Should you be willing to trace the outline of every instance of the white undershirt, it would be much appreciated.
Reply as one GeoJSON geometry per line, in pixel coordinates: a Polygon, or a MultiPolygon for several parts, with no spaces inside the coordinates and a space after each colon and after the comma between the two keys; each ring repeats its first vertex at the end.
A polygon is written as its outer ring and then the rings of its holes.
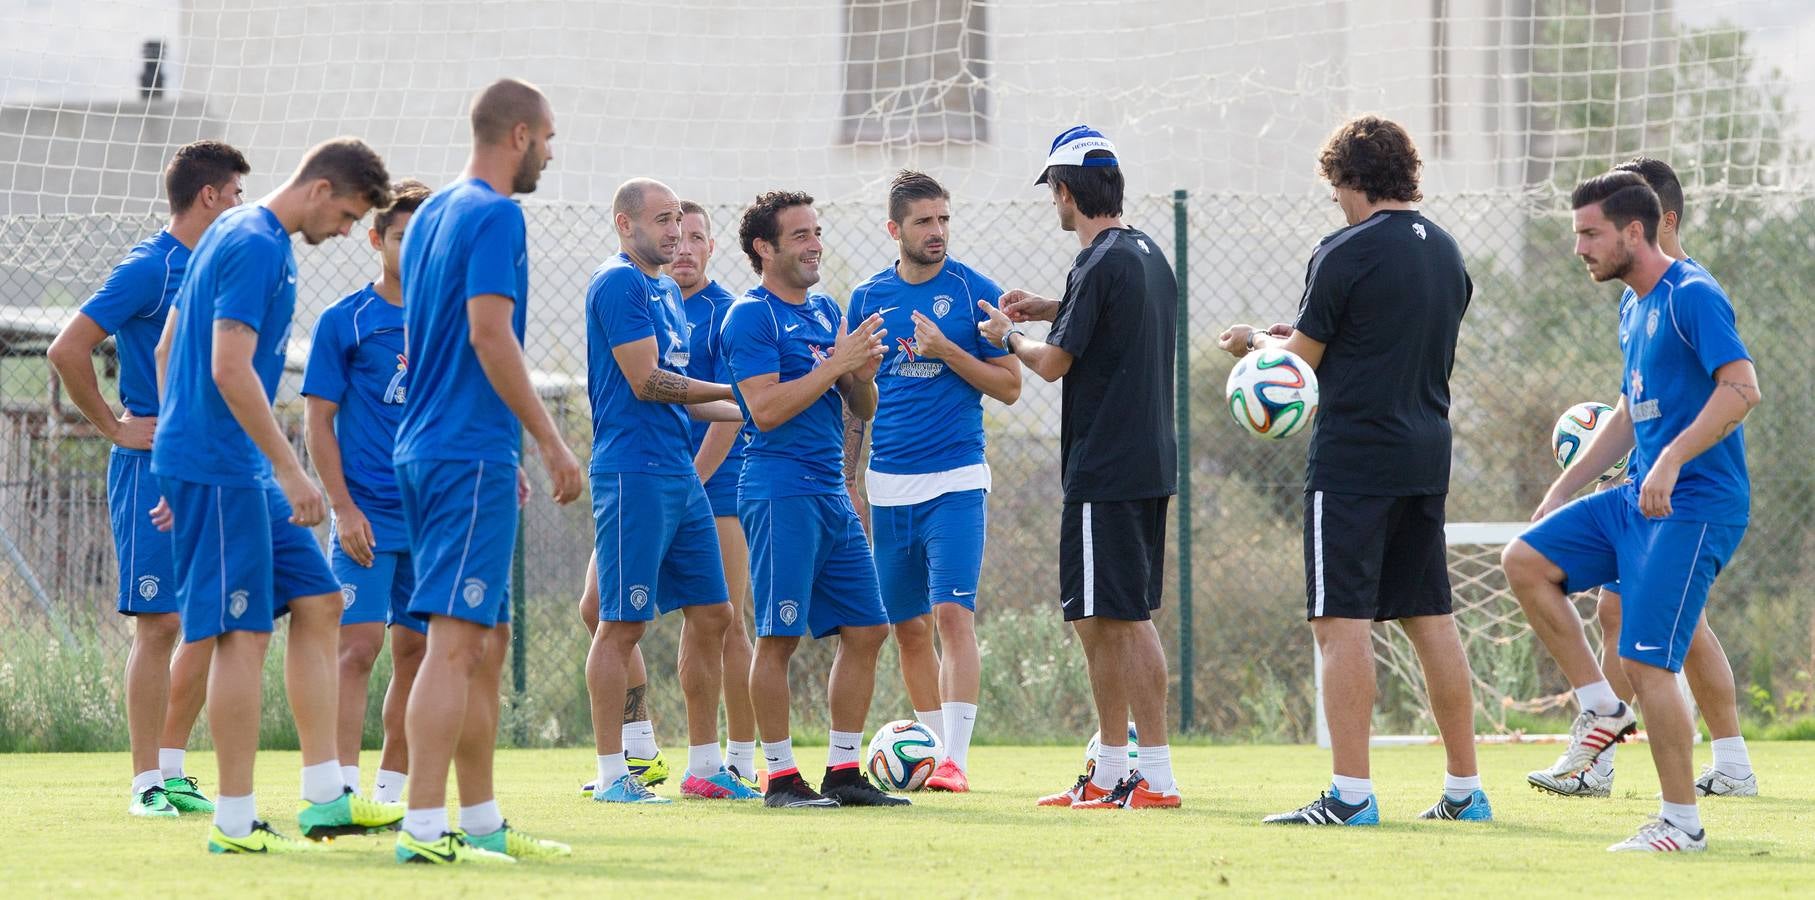
{"type": "Polygon", "coordinates": [[[891,474],[878,472],[872,468],[866,470],[866,495],[870,505],[887,507],[911,505],[929,501],[945,494],[980,489],[988,492],[991,487],[991,472],[986,462],[944,471],[921,474],[891,474]]]}

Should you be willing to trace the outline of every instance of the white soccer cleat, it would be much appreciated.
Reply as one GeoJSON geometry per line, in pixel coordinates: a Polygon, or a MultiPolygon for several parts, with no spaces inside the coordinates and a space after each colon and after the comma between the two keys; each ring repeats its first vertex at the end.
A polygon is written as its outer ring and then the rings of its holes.
{"type": "Polygon", "coordinates": [[[1534,788],[1557,795],[1573,797],[1610,797],[1613,780],[1613,765],[1604,761],[1599,761],[1585,769],[1571,771],[1567,768],[1569,756],[1566,752],[1551,768],[1529,772],[1528,781],[1534,788]]]}
{"type": "Polygon", "coordinates": [[[1757,797],[1758,793],[1756,774],[1747,774],[1744,778],[1734,778],[1723,773],[1710,764],[1695,781],[1695,789],[1698,796],[1708,796],[1757,797]]]}
{"type": "Polygon", "coordinates": [[[1585,710],[1578,716],[1571,728],[1569,745],[1559,765],[1571,771],[1581,771],[1596,762],[1607,748],[1636,732],[1636,717],[1630,705],[1622,702],[1619,708],[1613,715],[1602,715],[1585,710]]]}
{"type": "Polygon", "coordinates": [[[1703,852],[1707,846],[1705,831],[1692,835],[1665,819],[1654,815],[1630,838],[1607,848],[1609,852],[1703,852]]]}

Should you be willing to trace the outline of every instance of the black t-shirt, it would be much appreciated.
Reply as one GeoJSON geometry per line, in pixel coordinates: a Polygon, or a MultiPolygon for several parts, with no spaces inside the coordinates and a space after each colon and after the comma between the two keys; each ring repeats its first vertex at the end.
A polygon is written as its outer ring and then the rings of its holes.
{"type": "Polygon", "coordinates": [[[1061,459],[1064,499],[1068,502],[1137,500],[1176,494],[1177,452],[1174,412],[1174,375],[1177,290],[1174,272],[1156,241],[1134,228],[1104,230],[1075,260],[1048,342],[1068,352],[1074,359],[1062,383],[1061,459]]]}
{"type": "Polygon", "coordinates": [[[1459,248],[1451,236],[1415,210],[1386,210],[1325,237],[1310,261],[1296,329],[1327,346],[1317,372],[1321,395],[1309,456],[1306,489],[1379,496],[1409,496],[1448,493],[1451,446],[1449,383],[1459,328],[1473,292],[1459,248]]]}

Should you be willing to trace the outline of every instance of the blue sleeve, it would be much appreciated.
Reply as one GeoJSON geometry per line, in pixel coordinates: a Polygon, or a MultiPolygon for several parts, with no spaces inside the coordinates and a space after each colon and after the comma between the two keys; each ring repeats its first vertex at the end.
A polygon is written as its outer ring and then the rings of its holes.
{"type": "Polygon", "coordinates": [[[721,333],[721,339],[725,363],[735,383],[757,376],[780,373],[780,345],[773,318],[765,303],[737,303],[728,315],[721,333]]]}
{"type": "Polygon", "coordinates": [[[349,385],[348,373],[349,343],[335,308],[331,308],[322,313],[316,324],[301,389],[302,394],[338,404],[342,403],[349,385]]]}
{"type": "Polygon", "coordinates": [[[213,302],[213,320],[233,320],[246,324],[255,331],[261,331],[277,288],[276,281],[283,277],[283,252],[288,249],[265,239],[252,238],[221,245],[215,256],[215,264],[221,267],[214,282],[219,286],[213,302]]]}
{"type": "MultiPolygon", "coordinates": [[[[976,305],[977,301],[986,301],[993,305],[998,305],[1002,292],[999,286],[986,276],[973,272],[969,282],[972,306],[969,311],[975,323],[981,325],[989,322],[989,315],[976,305]]],[[[974,349],[973,354],[981,359],[990,359],[1009,355],[1009,351],[1003,348],[998,348],[982,337],[974,328],[971,336],[974,349]]]]}
{"type": "Polygon", "coordinates": [[[113,334],[132,318],[154,312],[163,299],[165,267],[141,248],[135,248],[115,266],[100,289],[81,306],[80,311],[94,321],[108,334],[113,334]]]}
{"type": "Polygon", "coordinates": [[[614,348],[656,335],[654,316],[651,311],[653,304],[649,301],[643,284],[644,280],[634,269],[624,267],[611,270],[595,282],[588,301],[607,339],[607,345],[614,348]]]}
{"type": "Polygon", "coordinates": [[[1347,261],[1336,254],[1318,252],[1307,266],[1306,284],[1294,328],[1313,340],[1326,344],[1332,342],[1337,335],[1352,284],[1354,279],[1347,261]]]}
{"type": "Polygon", "coordinates": [[[1723,365],[1738,360],[1751,358],[1737,331],[1735,313],[1728,299],[1720,292],[1709,289],[1691,293],[1679,291],[1672,299],[1670,312],[1677,330],[1696,355],[1704,370],[1710,376],[1723,365]]]}
{"type": "Polygon", "coordinates": [[[519,296],[518,262],[526,256],[526,241],[524,221],[521,210],[514,203],[505,202],[495,205],[474,233],[465,270],[464,295],[467,299],[483,295],[500,295],[520,304],[527,298],[519,296]]]}

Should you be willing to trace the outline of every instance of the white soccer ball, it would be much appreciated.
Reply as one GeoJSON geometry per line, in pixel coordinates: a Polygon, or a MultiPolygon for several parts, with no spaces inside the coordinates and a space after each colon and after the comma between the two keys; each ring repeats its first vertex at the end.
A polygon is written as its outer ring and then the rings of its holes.
{"type": "Polygon", "coordinates": [[[1257,350],[1237,361],[1226,382],[1226,396],[1231,415],[1237,424],[1252,435],[1275,440],[1287,438],[1308,428],[1318,408],[1319,388],[1314,370],[1301,358],[1289,351],[1277,348],[1257,350]]]}
{"type": "MultiPolygon", "coordinates": [[[[1128,723],[1126,743],[1130,770],[1138,769],[1138,737],[1135,725],[1132,721],[1128,723]]],[[[1094,772],[1100,745],[1100,730],[1092,734],[1087,744],[1085,752],[1085,770],[1087,774],[1094,772]]]]}
{"type": "Polygon", "coordinates": [[[872,782],[885,791],[912,791],[920,789],[931,775],[944,755],[944,750],[938,738],[929,727],[917,721],[904,719],[889,722],[878,729],[869,743],[866,769],[872,782]]]}
{"type": "MultiPolygon", "coordinates": [[[[1615,408],[1603,403],[1591,401],[1576,404],[1565,411],[1557,421],[1553,431],[1552,445],[1553,455],[1560,468],[1566,469],[1578,458],[1589,442],[1590,437],[1601,427],[1615,408]]],[[[1601,483],[1623,476],[1630,458],[1629,452],[1596,479],[1601,483]]]]}

